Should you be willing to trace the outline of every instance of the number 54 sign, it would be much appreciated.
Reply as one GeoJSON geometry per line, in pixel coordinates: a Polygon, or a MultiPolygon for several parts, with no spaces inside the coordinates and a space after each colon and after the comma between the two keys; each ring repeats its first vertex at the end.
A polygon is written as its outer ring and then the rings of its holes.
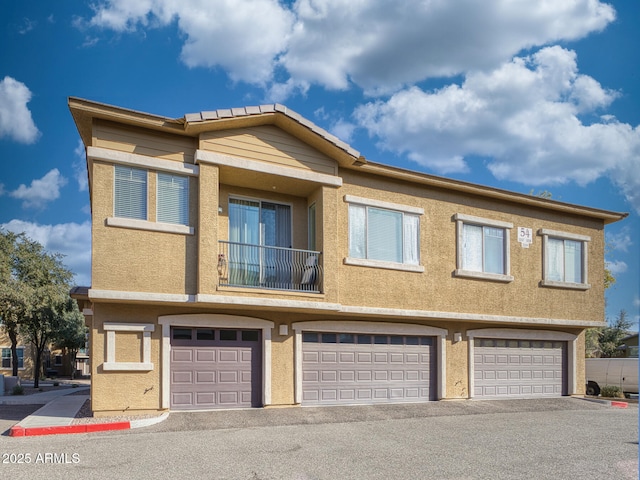
{"type": "Polygon", "coordinates": [[[518,227],[518,242],[520,242],[524,248],[528,248],[533,241],[533,233],[531,228],[518,227]]]}

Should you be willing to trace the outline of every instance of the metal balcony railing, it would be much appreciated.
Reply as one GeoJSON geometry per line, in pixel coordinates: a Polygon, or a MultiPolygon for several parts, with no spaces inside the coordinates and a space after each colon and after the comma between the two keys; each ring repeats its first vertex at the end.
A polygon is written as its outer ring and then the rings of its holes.
{"type": "Polygon", "coordinates": [[[322,293],[322,273],[321,252],[288,248],[266,246],[225,241],[219,241],[218,264],[219,286],[226,286],[247,287],[317,293],[322,293]]]}

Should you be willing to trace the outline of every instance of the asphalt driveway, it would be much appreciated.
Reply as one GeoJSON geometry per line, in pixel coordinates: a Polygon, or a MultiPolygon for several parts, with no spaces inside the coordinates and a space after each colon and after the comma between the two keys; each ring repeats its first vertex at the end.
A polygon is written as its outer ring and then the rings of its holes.
{"type": "Polygon", "coordinates": [[[256,480],[279,479],[537,479],[612,478],[627,480],[638,479],[638,407],[634,405],[621,409],[571,398],[544,400],[472,401],[449,401],[415,405],[392,405],[369,407],[292,408],[186,413],[173,413],[161,424],[135,430],[89,434],[15,438],[0,436],[0,448],[3,453],[30,453],[32,459],[42,452],[52,452],[71,460],[66,465],[0,464],[3,478],[55,479],[118,478],[191,478],[256,480]]]}

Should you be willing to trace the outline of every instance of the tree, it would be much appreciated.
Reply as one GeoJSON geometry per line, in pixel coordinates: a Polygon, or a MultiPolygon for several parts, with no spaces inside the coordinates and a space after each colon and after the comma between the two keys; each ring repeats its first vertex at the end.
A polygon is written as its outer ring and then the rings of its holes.
{"type": "Polygon", "coordinates": [[[67,351],[71,372],[71,378],[74,378],[75,369],[74,366],[77,353],[80,348],[84,347],[86,340],[86,335],[88,330],[84,322],[84,317],[78,308],[77,302],[69,297],[67,309],[66,307],[65,317],[54,341],[54,345],[58,348],[63,349],[67,351]]]}
{"type": "Polygon", "coordinates": [[[69,304],[68,300],[70,284],[73,275],[62,263],[60,254],[49,254],[41,244],[24,236],[17,245],[16,262],[14,267],[17,278],[23,282],[23,288],[29,292],[29,302],[23,317],[19,320],[20,331],[32,344],[35,350],[34,383],[36,389],[39,385],[39,379],[42,372],[42,355],[44,350],[55,337],[62,327],[69,304]]]}
{"type": "Polygon", "coordinates": [[[601,329],[599,333],[599,344],[601,357],[606,358],[610,358],[618,356],[620,352],[619,347],[623,344],[622,339],[627,336],[632,325],[632,321],[627,318],[627,313],[624,309],[619,312],[618,316],[611,325],[601,329]]]}
{"type": "Polygon", "coordinates": [[[0,320],[11,341],[12,363],[12,376],[18,376],[18,361],[17,349],[20,320],[25,316],[29,299],[30,290],[17,273],[16,268],[18,264],[18,244],[24,240],[24,234],[17,234],[0,229],[0,320]]]}

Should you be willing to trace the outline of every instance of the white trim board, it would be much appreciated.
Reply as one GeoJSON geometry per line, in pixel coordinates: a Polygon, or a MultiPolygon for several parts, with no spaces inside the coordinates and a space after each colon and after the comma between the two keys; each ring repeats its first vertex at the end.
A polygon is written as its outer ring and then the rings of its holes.
{"type": "MultiPolygon", "coordinates": [[[[577,320],[557,318],[524,317],[516,316],[480,314],[464,312],[451,312],[373,307],[344,305],[337,303],[329,303],[321,301],[306,301],[275,298],[247,297],[207,294],[190,295],[186,294],[171,294],[148,292],[137,292],[89,289],[88,296],[93,301],[103,300],[110,302],[118,301],[136,303],[153,303],[186,304],[190,306],[202,306],[206,305],[260,307],[276,310],[284,310],[327,313],[360,315],[383,318],[408,318],[438,320],[446,320],[524,325],[539,326],[559,326],[575,328],[605,327],[605,322],[599,321],[577,320]]],[[[275,297],[275,293],[269,292],[275,297]]]]}

